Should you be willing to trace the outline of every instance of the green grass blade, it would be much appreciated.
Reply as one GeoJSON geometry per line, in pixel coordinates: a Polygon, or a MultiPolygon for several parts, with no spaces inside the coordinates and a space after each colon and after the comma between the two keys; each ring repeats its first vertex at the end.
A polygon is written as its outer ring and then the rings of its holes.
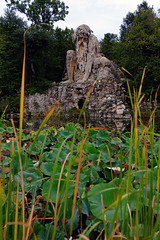
{"type": "Polygon", "coordinates": [[[85,140],[84,136],[85,132],[85,128],[84,127],[84,131],[83,133],[81,146],[80,151],[79,160],[78,164],[77,173],[75,187],[73,198],[73,204],[72,209],[71,220],[70,231],[70,235],[72,234],[73,222],[73,220],[75,208],[77,197],[78,188],[80,173],[81,169],[81,165],[83,152],[83,147],[85,140]]]}
{"type": "Polygon", "coordinates": [[[53,113],[59,102],[58,100],[46,116],[42,122],[34,138],[31,148],[29,156],[30,156],[33,149],[34,144],[39,135],[45,124],[46,124],[53,113]]]}
{"type": "Polygon", "coordinates": [[[0,120],[1,122],[7,109],[8,105],[5,107],[5,109],[2,114],[0,118],[0,120]]]}
{"type": "Polygon", "coordinates": [[[89,97],[93,89],[96,82],[96,80],[92,85],[88,93],[83,105],[79,115],[79,120],[77,121],[80,121],[80,119],[84,110],[84,108],[89,97]]]}

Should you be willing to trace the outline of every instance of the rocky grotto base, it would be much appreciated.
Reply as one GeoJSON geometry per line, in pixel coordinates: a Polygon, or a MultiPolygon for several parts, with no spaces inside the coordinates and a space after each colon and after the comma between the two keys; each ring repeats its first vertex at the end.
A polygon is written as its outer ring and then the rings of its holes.
{"type": "Polygon", "coordinates": [[[59,99],[59,103],[57,109],[58,110],[60,109],[67,114],[68,111],[73,108],[81,109],[90,90],[94,83],[92,91],[89,98],[86,103],[85,108],[89,113],[91,119],[99,120],[112,119],[118,119],[119,123],[122,119],[126,119],[130,118],[129,107],[126,100],[128,97],[127,91],[123,88],[118,68],[114,63],[105,57],[100,52],[98,40],[92,33],[92,30],[87,25],[83,24],[77,28],[73,35],[73,41],[75,44],[75,50],[68,50],[66,56],[66,76],[65,80],[55,85],[43,94],[30,95],[25,97],[24,108],[24,115],[37,116],[42,116],[46,114],[59,99]]]}
{"type": "MultiPolygon", "coordinates": [[[[53,87],[47,91],[43,94],[36,93],[35,95],[30,95],[27,97],[25,97],[24,111],[24,115],[36,116],[45,115],[52,107],[59,99],[59,103],[57,107],[57,111],[60,109],[66,113],[72,108],[81,109],[89,91],[94,83],[95,82],[91,82],[79,83],[78,82],[72,83],[65,83],[61,82],[60,84],[53,87]]],[[[107,82],[96,81],[92,91],[88,100],[85,107],[88,111],[91,119],[104,119],[108,118],[117,119],[129,119],[130,117],[129,108],[126,102],[126,99],[128,96],[125,89],[122,86],[121,82],[117,83],[116,81],[110,80],[105,81],[107,82]]]]}

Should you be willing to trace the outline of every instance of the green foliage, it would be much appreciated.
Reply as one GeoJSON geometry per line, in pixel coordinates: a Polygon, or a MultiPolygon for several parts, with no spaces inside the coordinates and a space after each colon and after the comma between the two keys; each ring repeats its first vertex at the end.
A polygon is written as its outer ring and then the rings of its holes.
{"type": "Polygon", "coordinates": [[[103,38],[100,42],[100,46],[101,50],[106,57],[111,60],[114,60],[116,57],[117,52],[114,50],[116,50],[116,46],[118,42],[118,36],[116,34],[112,34],[108,33],[104,35],[104,40],[103,38]]]}
{"type": "Polygon", "coordinates": [[[6,11],[5,15],[4,17],[0,17],[0,47],[1,45],[0,52],[0,79],[1,77],[0,86],[0,92],[1,96],[9,96],[12,92],[12,94],[16,93],[18,89],[16,89],[20,86],[21,76],[22,65],[23,53],[23,34],[26,27],[26,25],[23,21],[23,20],[17,17],[15,13],[15,12],[6,11]]]}
{"type": "Polygon", "coordinates": [[[143,92],[145,92],[147,96],[151,93],[151,91],[155,92],[159,84],[160,69],[159,65],[160,37],[160,18],[157,16],[152,7],[149,7],[147,2],[143,0],[142,4],[137,6],[137,10],[133,13],[129,12],[123,20],[120,31],[120,39],[116,39],[116,35],[110,34],[105,34],[104,38],[101,42],[101,49],[105,56],[109,58],[116,63],[119,67],[123,67],[132,74],[133,78],[128,75],[130,79],[130,87],[139,88],[141,76],[144,68],[146,65],[146,72],[144,81],[143,86],[143,92]]]}
{"type": "Polygon", "coordinates": [[[26,86],[29,93],[32,94],[36,92],[42,92],[50,87],[52,82],[60,82],[62,79],[65,67],[66,50],[73,48],[72,41],[72,36],[73,30],[66,29],[64,30],[57,28],[55,30],[45,29],[39,26],[28,32],[26,39],[27,45],[27,58],[26,63],[27,61],[26,72],[26,86]]]}
{"type": "Polygon", "coordinates": [[[160,74],[159,65],[159,50],[160,46],[159,37],[159,28],[160,20],[156,16],[152,10],[150,9],[146,11],[141,11],[141,13],[134,18],[133,25],[129,28],[124,41],[125,52],[126,52],[125,56],[126,56],[123,60],[123,66],[134,76],[137,81],[139,86],[138,78],[139,80],[142,73],[143,69],[146,65],[147,69],[146,74],[144,82],[143,87],[145,91],[151,92],[152,87],[155,91],[158,86],[159,74],[160,74]]]}
{"type": "Polygon", "coordinates": [[[123,41],[124,41],[127,33],[130,27],[133,26],[135,17],[140,15],[142,11],[146,12],[147,11],[150,9],[152,9],[152,10],[154,9],[149,7],[147,2],[143,0],[143,2],[141,4],[137,6],[137,10],[133,13],[129,12],[123,20],[123,24],[121,24],[120,29],[120,40],[123,41]]]}
{"type": "Polygon", "coordinates": [[[65,3],[58,0],[53,0],[55,1],[49,0],[33,0],[35,1],[27,0],[14,1],[12,0],[6,0],[7,4],[7,6],[11,8],[12,9],[17,10],[22,13],[23,13],[27,16],[28,20],[32,22],[32,24],[46,23],[52,26],[55,24],[53,23],[59,20],[64,20],[65,17],[68,13],[67,9],[69,8],[65,6],[65,3]]]}
{"type": "MultiPolygon", "coordinates": [[[[138,128],[137,148],[135,148],[135,142],[136,132],[128,133],[122,133],[120,137],[116,137],[109,131],[105,129],[83,129],[80,124],[69,123],[65,125],[67,126],[56,129],[52,126],[41,130],[38,136],[36,131],[29,132],[22,135],[21,157],[23,173],[23,184],[25,191],[25,218],[31,217],[31,208],[34,208],[32,223],[34,231],[30,232],[30,239],[38,238],[42,239],[47,235],[49,240],[53,238],[55,220],[57,215],[58,219],[55,239],[60,239],[69,238],[72,212],[73,198],[76,177],[83,132],[84,132],[86,137],[83,147],[83,153],[78,187],[78,191],[75,209],[73,219],[73,231],[72,236],[77,238],[77,232],[82,228],[83,234],[94,240],[99,235],[103,228],[104,218],[107,230],[107,236],[109,237],[114,228],[114,225],[117,220],[120,226],[119,230],[123,237],[130,239],[132,235],[143,236],[147,233],[148,239],[153,239],[154,233],[158,231],[158,227],[159,219],[158,215],[160,202],[158,189],[159,177],[159,159],[158,155],[159,147],[159,134],[155,134],[149,126],[147,134],[142,126],[138,128]],[[65,198],[69,165],[71,162],[71,170],[69,176],[69,186],[65,203],[65,198]],[[131,228],[127,225],[131,222],[129,211],[131,211],[132,217],[132,223],[131,228]],[[67,206],[65,213],[65,223],[63,227],[64,217],[64,204],[67,206]],[[33,150],[29,158],[28,154],[34,142],[33,150]],[[49,203],[47,204],[49,191],[49,203]],[[155,203],[151,202],[155,197],[155,203]],[[55,168],[54,179],[52,179],[55,168]],[[147,148],[147,153],[143,150],[147,148]],[[97,226],[92,229],[92,225],[97,226]],[[47,227],[50,222],[50,228],[47,227]]],[[[2,138],[1,147],[0,176],[3,182],[3,191],[1,188],[0,195],[2,202],[1,209],[3,213],[3,219],[1,214],[1,227],[5,226],[6,221],[13,222],[13,228],[9,224],[4,234],[9,238],[13,239],[14,229],[14,220],[15,202],[10,199],[16,199],[17,186],[19,185],[20,200],[18,204],[21,205],[22,179],[19,166],[19,157],[18,150],[15,139],[8,141],[13,136],[13,132],[12,128],[7,126],[4,120],[1,120],[0,126],[3,131],[1,131],[2,138]],[[9,212],[4,210],[9,208],[9,212]]],[[[20,228],[17,235],[21,236],[20,228]]]]}
{"type": "Polygon", "coordinates": [[[0,110],[2,112],[6,105],[9,105],[8,111],[13,111],[18,112],[16,110],[19,106],[19,97],[17,93],[19,92],[21,79],[22,64],[23,54],[23,34],[27,26],[25,22],[15,14],[15,12],[7,10],[4,17],[0,17],[0,73],[0,98],[1,102],[0,106],[0,110]]]}
{"type": "MultiPolygon", "coordinates": [[[[35,27],[28,32],[26,36],[27,47],[26,68],[26,92],[33,95],[36,91],[41,93],[51,87],[52,82],[60,82],[62,79],[65,67],[66,50],[73,49],[72,38],[73,30],[66,29],[64,30],[57,28],[54,30],[50,29],[50,27],[46,25],[40,25],[35,27]]],[[[17,17],[14,11],[7,10],[4,17],[0,18],[0,70],[0,112],[2,112],[6,105],[9,105],[8,111],[12,111],[17,112],[19,107],[19,95],[20,89],[21,77],[23,54],[23,49],[24,45],[23,40],[23,34],[27,27],[27,25],[21,18],[17,17]]]]}

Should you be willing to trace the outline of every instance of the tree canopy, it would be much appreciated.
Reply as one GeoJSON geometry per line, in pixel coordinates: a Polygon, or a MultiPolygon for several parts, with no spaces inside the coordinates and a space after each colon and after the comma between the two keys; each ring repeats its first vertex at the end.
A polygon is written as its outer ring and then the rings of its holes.
{"type": "Polygon", "coordinates": [[[116,52],[114,51],[116,43],[118,42],[118,36],[115,34],[108,33],[104,35],[104,40],[103,38],[100,42],[101,51],[105,54],[106,57],[107,55],[107,58],[112,59],[115,57],[116,52]]]}
{"type": "MultiPolygon", "coordinates": [[[[27,53],[26,60],[26,92],[32,94],[36,92],[42,92],[47,89],[51,86],[52,82],[57,82],[61,81],[64,73],[65,67],[66,50],[73,49],[72,38],[73,30],[67,29],[63,30],[59,28],[54,29],[45,25],[42,27],[38,24],[32,27],[26,34],[27,53]]],[[[8,8],[5,13],[4,17],[0,17],[0,83],[0,99],[1,103],[0,105],[0,109],[2,112],[8,102],[11,110],[15,112],[19,104],[19,97],[21,81],[22,69],[23,55],[24,41],[23,36],[25,31],[28,27],[27,23],[22,20],[19,16],[17,16],[14,10],[8,8]]]]}
{"type": "Polygon", "coordinates": [[[130,80],[130,84],[135,87],[139,86],[144,67],[146,67],[146,72],[144,81],[143,86],[143,90],[146,94],[150,94],[151,90],[157,91],[156,90],[160,82],[160,23],[160,19],[154,11],[153,7],[149,7],[147,2],[143,0],[142,4],[137,6],[137,10],[133,13],[129,12],[123,20],[120,30],[120,37],[119,39],[115,36],[111,34],[105,34],[104,39],[101,40],[101,49],[105,56],[116,62],[119,67],[123,67],[132,74],[134,78],[130,80]]]}
{"type": "Polygon", "coordinates": [[[10,100],[10,95],[14,96],[15,97],[16,92],[17,94],[17,89],[19,89],[21,78],[22,65],[23,53],[23,34],[26,28],[26,23],[21,19],[16,16],[15,12],[13,12],[7,11],[4,17],[0,17],[0,71],[0,94],[1,98],[5,98],[9,100],[10,100]]]}
{"type": "Polygon", "coordinates": [[[137,10],[134,11],[136,12],[131,13],[133,12],[128,12],[125,18],[123,18],[123,22],[120,27],[120,39],[122,42],[125,38],[126,33],[127,35],[127,32],[132,25],[133,27],[133,24],[135,17],[139,16],[143,10],[145,12],[150,9],[154,10],[153,9],[152,7],[149,7],[148,3],[145,1],[144,1],[139,5],[137,5],[137,10]]]}
{"type": "Polygon", "coordinates": [[[60,20],[64,20],[67,13],[69,12],[67,11],[68,7],[64,5],[66,4],[65,3],[58,0],[12,0],[5,0],[7,3],[7,5],[10,9],[18,11],[26,15],[28,20],[31,21],[32,25],[40,23],[46,23],[52,26],[54,25],[54,22],[56,22],[60,20]]]}

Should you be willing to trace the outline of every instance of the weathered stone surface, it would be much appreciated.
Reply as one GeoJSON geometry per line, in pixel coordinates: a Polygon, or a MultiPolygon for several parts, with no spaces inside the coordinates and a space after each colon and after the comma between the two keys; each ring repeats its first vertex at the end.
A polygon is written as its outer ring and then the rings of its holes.
{"type": "Polygon", "coordinates": [[[92,92],[85,106],[88,110],[92,119],[106,119],[104,118],[124,119],[130,117],[129,108],[126,102],[128,95],[123,87],[115,64],[100,53],[99,44],[97,38],[92,34],[92,30],[86,25],[80,25],[73,34],[73,40],[75,43],[76,51],[68,50],[66,57],[66,66],[68,79],[67,81],[63,81],[59,84],[54,86],[43,94],[37,94],[28,96],[25,97],[24,110],[24,115],[45,115],[59,99],[60,103],[57,109],[62,109],[63,111],[67,111],[71,108],[81,108],[93,83],[96,82],[92,92]]]}
{"type": "MultiPolygon", "coordinates": [[[[58,100],[60,100],[60,103],[57,109],[62,109],[63,111],[67,111],[71,108],[81,108],[80,104],[83,104],[92,85],[93,81],[92,82],[82,83],[74,82],[76,83],[71,83],[61,84],[50,89],[43,94],[39,94],[31,95],[25,98],[24,114],[28,115],[29,114],[33,115],[46,114],[56,102],[58,100]]],[[[123,87],[121,82],[117,82],[112,80],[109,80],[105,82],[97,81],[89,98],[86,104],[86,109],[88,109],[91,118],[129,118],[130,116],[128,106],[126,102],[127,93],[123,87]]]]}
{"type": "Polygon", "coordinates": [[[68,78],[70,82],[76,81],[83,82],[87,80],[94,80],[92,79],[100,80],[113,79],[117,78],[117,76],[118,72],[114,63],[105,57],[100,53],[99,43],[95,35],[92,34],[93,31],[86,25],[84,24],[79,26],[76,30],[73,35],[73,41],[75,44],[75,51],[71,50],[67,51],[66,61],[66,65],[68,78]]]}

